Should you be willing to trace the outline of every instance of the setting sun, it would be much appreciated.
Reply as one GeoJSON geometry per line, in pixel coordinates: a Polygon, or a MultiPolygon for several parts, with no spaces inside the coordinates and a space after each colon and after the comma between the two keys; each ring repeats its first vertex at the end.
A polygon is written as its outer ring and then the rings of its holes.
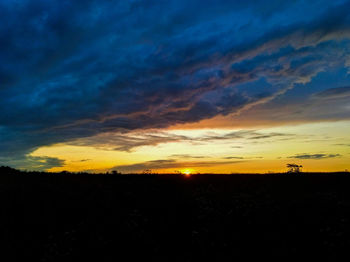
{"type": "Polygon", "coordinates": [[[193,170],[191,169],[186,169],[180,172],[186,176],[191,176],[189,175],[193,174],[193,170]]]}

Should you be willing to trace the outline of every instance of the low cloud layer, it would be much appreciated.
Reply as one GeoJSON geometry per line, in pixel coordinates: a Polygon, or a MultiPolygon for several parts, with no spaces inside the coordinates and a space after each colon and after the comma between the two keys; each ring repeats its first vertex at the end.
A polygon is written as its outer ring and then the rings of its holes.
{"type": "Polygon", "coordinates": [[[21,158],[18,157],[14,158],[0,157],[0,166],[20,167],[25,170],[32,171],[45,171],[50,169],[54,167],[60,167],[64,166],[65,162],[66,161],[58,158],[50,157],[26,156],[25,156],[21,158]]]}
{"type": "Polygon", "coordinates": [[[137,173],[141,172],[145,170],[149,170],[174,169],[173,171],[180,169],[198,167],[214,167],[220,165],[230,165],[240,163],[243,161],[219,161],[221,162],[215,161],[182,161],[171,159],[166,159],[164,160],[156,160],[143,162],[134,164],[126,165],[120,165],[113,168],[110,170],[116,170],[123,173],[132,173],[137,172],[137,173]]]}
{"type": "MultiPolygon", "coordinates": [[[[137,130],[164,128],[176,124],[191,123],[221,115],[236,113],[273,101],[299,85],[311,84],[314,78],[323,72],[342,70],[348,73],[350,46],[350,3],[346,1],[270,1],[268,5],[263,1],[134,1],[92,0],[76,1],[54,0],[50,1],[6,0],[0,2],[0,13],[2,20],[0,27],[0,157],[7,157],[8,162],[26,159],[30,163],[29,153],[41,146],[62,142],[66,143],[112,132],[129,132],[137,130]]],[[[142,146],[146,141],[130,138],[129,142],[124,137],[120,143],[116,141],[115,149],[127,151],[136,146],[142,146]]],[[[317,90],[316,100],[333,99],[344,99],[344,89],[337,92],[317,90]]],[[[333,118],[346,117],[347,106],[343,106],[333,118]]],[[[164,142],[163,137],[152,137],[153,144],[164,142]]]]}
{"type": "Polygon", "coordinates": [[[299,154],[292,156],[291,156],[287,158],[302,159],[312,159],[317,160],[330,158],[334,158],[341,157],[341,155],[339,154],[326,154],[322,153],[314,154],[308,154],[304,153],[306,154],[299,154]]]}

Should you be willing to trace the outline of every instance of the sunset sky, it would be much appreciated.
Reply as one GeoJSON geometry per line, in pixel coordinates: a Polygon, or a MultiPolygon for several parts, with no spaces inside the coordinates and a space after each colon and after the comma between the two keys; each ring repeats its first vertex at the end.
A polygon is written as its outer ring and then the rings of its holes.
{"type": "Polygon", "coordinates": [[[342,171],[350,168],[350,1],[338,0],[274,0],[266,1],[176,0],[172,1],[134,0],[115,1],[111,0],[0,0],[0,165],[29,170],[102,172],[117,170],[124,173],[139,172],[150,169],[160,173],[168,172],[217,173],[286,171],[286,163],[296,163],[304,166],[304,171],[342,171]]]}

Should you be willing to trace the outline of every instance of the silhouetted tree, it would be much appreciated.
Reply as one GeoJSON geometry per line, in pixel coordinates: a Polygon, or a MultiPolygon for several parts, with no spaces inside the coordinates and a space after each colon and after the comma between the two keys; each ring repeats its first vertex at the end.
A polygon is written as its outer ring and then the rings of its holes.
{"type": "Polygon", "coordinates": [[[296,164],[292,163],[290,163],[286,165],[288,169],[287,173],[300,173],[303,166],[301,165],[296,164]]]}
{"type": "Polygon", "coordinates": [[[145,175],[147,175],[154,174],[152,170],[150,169],[147,169],[143,170],[142,174],[145,175]]]}

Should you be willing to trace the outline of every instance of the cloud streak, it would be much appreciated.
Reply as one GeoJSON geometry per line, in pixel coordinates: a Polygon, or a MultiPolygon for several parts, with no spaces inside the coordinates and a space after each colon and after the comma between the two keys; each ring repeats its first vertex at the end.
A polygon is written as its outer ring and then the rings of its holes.
{"type": "Polygon", "coordinates": [[[287,158],[302,159],[312,159],[316,160],[332,158],[337,158],[342,156],[339,154],[326,154],[322,153],[314,154],[308,154],[304,153],[306,154],[299,154],[292,156],[291,156],[287,158]]]}
{"type": "MultiPolygon", "coordinates": [[[[122,151],[129,152],[139,147],[146,146],[155,146],[166,143],[175,143],[184,142],[198,145],[199,144],[218,143],[239,140],[254,141],[258,140],[264,141],[268,141],[272,139],[275,141],[280,139],[285,140],[289,140],[297,137],[293,134],[272,132],[268,133],[255,130],[240,130],[222,134],[214,132],[209,132],[200,136],[180,135],[170,132],[152,130],[150,131],[118,133],[115,132],[111,133],[105,133],[91,137],[79,139],[69,142],[70,145],[83,146],[93,146],[97,148],[101,148],[111,150],[122,151]]],[[[172,155],[175,157],[187,157],[186,153],[181,155],[172,155]]],[[[199,158],[202,156],[191,156],[194,158],[199,158]]]]}
{"type": "Polygon", "coordinates": [[[126,165],[120,165],[113,168],[110,170],[117,170],[124,173],[142,172],[143,170],[147,170],[176,169],[176,170],[185,168],[202,167],[214,167],[220,165],[231,165],[243,162],[241,161],[180,161],[172,159],[167,159],[163,160],[155,160],[138,163],[134,164],[126,165]]]}

